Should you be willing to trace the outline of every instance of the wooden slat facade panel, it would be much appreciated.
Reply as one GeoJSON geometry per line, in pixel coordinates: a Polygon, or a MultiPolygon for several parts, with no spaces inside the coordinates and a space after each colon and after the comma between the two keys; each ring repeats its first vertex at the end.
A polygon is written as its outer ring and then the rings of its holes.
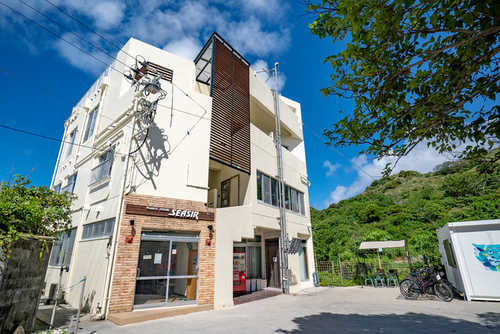
{"type": "Polygon", "coordinates": [[[169,69],[157,64],[150,62],[148,62],[148,67],[143,67],[138,71],[141,72],[136,74],[135,79],[138,80],[145,74],[147,74],[155,76],[159,74],[161,74],[161,79],[171,82],[172,82],[173,78],[173,70],[169,69]]]}
{"type": "Polygon", "coordinates": [[[251,170],[250,155],[250,113],[249,90],[249,69],[247,65],[217,39],[215,40],[212,98],[212,118],[210,148],[210,156],[221,162],[250,174],[251,170]]]}

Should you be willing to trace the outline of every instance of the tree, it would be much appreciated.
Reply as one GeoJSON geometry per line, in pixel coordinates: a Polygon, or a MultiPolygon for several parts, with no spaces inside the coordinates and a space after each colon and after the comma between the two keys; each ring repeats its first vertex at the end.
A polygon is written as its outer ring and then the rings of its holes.
{"type": "Polygon", "coordinates": [[[333,67],[332,86],[322,89],[323,96],[334,95],[355,100],[356,105],[353,111],[324,132],[331,144],[338,146],[366,144],[365,148],[360,153],[372,154],[377,157],[395,156],[399,159],[407,154],[418,144],[423,142],[441,152],[455,152],[457,157],[477,162],[486,169],[497,166],[495,162],[500,159],[500,153],[487,154],[497,144],[500,131],[500,108],[494,99],[499,95],[500,65],[500,7],[497,0],[391,0],[325,0],[318,5],[307,0],[308,12],[318,16],[310,26],[311,33],[321,38],[330,37],[335,41],[348,40],[344,50],[325,59],[333,67]],[[458,152],[454,151],[463,143],[467,144],[458,152]],[[493,107],[484,106],[488,101],[493,107]]]}
{"type": "Polygon", "coordinates": [[[14,182],[3,185],[0,191],[0,247],[3,251],[4,256],[8,254],[13,244],[18,240],[31,236],[36,238],[36,236],[56,236],[62,231],[67,230],[71,225],[71,205],[75,196],[67,193],[59,194],[45,186],[34,187],[34,186],[29,187],[30,181],[22,176],[16,174],[14,182]]]}

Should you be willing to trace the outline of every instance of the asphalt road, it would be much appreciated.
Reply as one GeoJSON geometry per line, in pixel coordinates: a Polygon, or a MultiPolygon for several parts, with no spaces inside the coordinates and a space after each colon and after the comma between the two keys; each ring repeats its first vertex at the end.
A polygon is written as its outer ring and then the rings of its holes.
{"type": "Polygon", "coordinates": [[[465,301],[456,299],[447,303],[434,296],[420,297],[416,300],[406,300],[396,288],[357,287],[321,287],[306,290],[294,295],[282,295],[220,310],[202,312],[123,326],[118,326],[108,321],[94,320],[87,316],[81,324],[79,333],[118,333],[122,334],[133,333],[261,333],[441,333],[500,333],[500,302],[465,301]]]}

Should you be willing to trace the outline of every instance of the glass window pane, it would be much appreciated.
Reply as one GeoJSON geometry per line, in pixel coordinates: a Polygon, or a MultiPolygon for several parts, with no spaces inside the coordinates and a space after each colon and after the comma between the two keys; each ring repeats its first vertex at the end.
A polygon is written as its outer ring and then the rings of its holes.
{"type": "Polygon", "coordinates": [[[275,178],[271,179],[271,191],[272,203],[270,203],[274,206],[278,206],[278,182],[275,178]]]}
{"type": "Polygon", "coordinates": [[[302,215],[306,215],[305,208],[305,200],[304,195],[303,193],[299,193],[300,210],[300,212],[302,215]]]}
{"type": "Polygon", "coordinates": [[[290,210],[290,196],[289,191],[290,193],[290,187],[287,185],[285,185],[285,208],[289,210],[290,210]]]}
{"type": "Polygon", "coordinates": [[[262,193],[262,174],[263,173],[257,172],[257,199],[262,201],[263,200],[262,193]]]}
{"type": "Polygon", "coordinates": [[[300,272],[301,280],[308,280],[307,262],[307,258],[306,247],[300,247],[299,252],[300,272]]]}
{"type": "Polygon", "coordinates": [[[271,179],[269,176],[265,175],[263,175],[263,186],[264,198],[264,202],[268,204],[271,204],[271,179]]]}

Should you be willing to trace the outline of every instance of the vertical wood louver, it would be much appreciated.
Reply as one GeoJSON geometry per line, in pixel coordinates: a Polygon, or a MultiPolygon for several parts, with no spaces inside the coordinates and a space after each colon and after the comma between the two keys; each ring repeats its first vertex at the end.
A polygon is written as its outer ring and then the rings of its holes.
{"type": "Polygon", "coordinates": [[[250,174],[251,169],[250,158],[250,112],[249,89],[249,65],[217,38],[214,38],[214,46],[212,82],[212,114],[210,148],[210,158],[250,174]]]}

